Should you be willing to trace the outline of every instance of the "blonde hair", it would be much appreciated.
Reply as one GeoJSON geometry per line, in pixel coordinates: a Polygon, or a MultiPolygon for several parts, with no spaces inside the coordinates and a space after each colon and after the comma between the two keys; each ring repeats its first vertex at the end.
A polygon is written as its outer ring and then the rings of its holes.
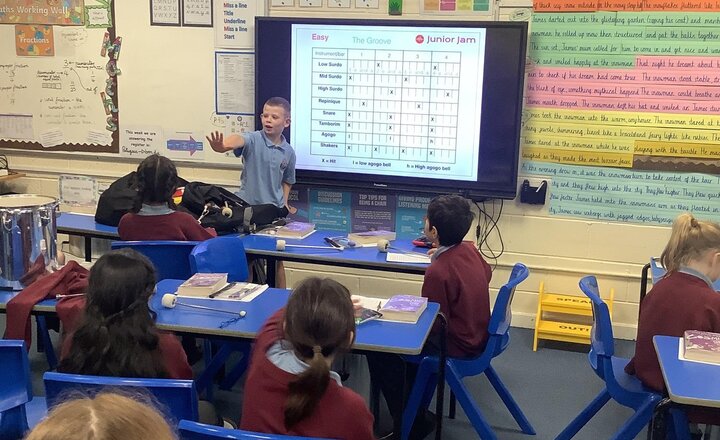
{"type": "Polygon", "coordinates": [[[64,440],[68,439],[89,440],[176,440],[177,437],[164,418],[152,405],[140,402],[136,399],[113,393],[101,393],[93,397],[85,397],[67,401],[55,407],[44,420],[35,427],[26,438],[26,440],[64,440]]]}
{"type": "Polygon", "coordinates": [[[668,272],[673,272],[678,270],[692,260],[700,258],[703,254],[709,250],[716,250],[720,251],[720,225],[714,222],[697,220],[691,213],[685,213],[680,215],[674,220],[670,239],[661,255],[661,260],[662,264],[668,272]]]}

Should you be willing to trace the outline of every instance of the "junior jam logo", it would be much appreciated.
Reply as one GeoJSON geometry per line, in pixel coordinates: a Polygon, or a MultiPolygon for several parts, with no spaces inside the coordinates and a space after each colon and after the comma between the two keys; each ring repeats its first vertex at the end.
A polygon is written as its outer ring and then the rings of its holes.
{"type": "Polygon", "coordinates": [[[419,44],[422,44],[424,41],[424,37],[422,35],[418,35],[415,37],[415,41],[419,44]]]}

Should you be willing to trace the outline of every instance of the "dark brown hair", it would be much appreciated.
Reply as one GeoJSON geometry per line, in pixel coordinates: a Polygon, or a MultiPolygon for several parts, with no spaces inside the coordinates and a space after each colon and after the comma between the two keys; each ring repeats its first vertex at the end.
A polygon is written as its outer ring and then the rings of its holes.
{"type": "Polygon", "coordinates": [[[327,388],[330,380],[328,363],[325,358],[348,350],[352,344],[351,335],[355,336],[355,325],[353,305],[348,289],[334,280],[311,277],[301,282],[294,290],[288,302],[285,314],[285,339],[291,343],[297,356],[309,364],[309,368],[301,374],[289,386],[289,393],[285,403],[284,414],[285,426],[289,429],[305,418],[311,415],[327,388]]]}
{"type": "Polygon", "coordinates": [[[178,185],[178,179],[177,170],[173,162],[169,159],[158,154],[153,154],[144,159],[139,165],[136,172],[135,183],[137,194],[132,211],[137,213],[140,210],[143,203],[160,203],[165,202],[170,208],[175,209],[176,207],[172,197],[178,185]]]}
{"type": "Polygon", "coordinates": [[[437,231],[440,245],[445,246],[449,246],[457,244],[461,242],[469,230],[474,217],[468,201],[464,198],[458,195],[441,195],[432,199],[428,206],[427,213],[427,218],[430,228],[435,227],[437,231]]]}

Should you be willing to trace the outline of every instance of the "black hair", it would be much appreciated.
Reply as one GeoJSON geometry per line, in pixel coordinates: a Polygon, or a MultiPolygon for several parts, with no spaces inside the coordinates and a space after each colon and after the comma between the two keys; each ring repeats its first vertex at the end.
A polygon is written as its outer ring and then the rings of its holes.
{"type": "Polygon", "coordinates": [[[449,246],[457,244],[461,242],[469,230],[474,217],[468,201],[464,198],[458,195],[441,195],[432,199],[428,206],[427,213],[427,218],[430,228],[435,227],[437,231],[440,246],[449,246]]]}
{"type": "Polygon", "coordinates": [[[267,100],[264,105],[270,106],[281,107],[284,109],[286,117],[290,118],[291,111],[290,104],[284,97],[272,97],[267,100]]]}
{"type": "Polygon", "coordinates": [[[329,367],[325,358],[348,350],[352,344],[349,335],[355,335],[354,309],[348,288],[333,280],[311,277],[302,281],[294,290],[288,302],[285,313],[285,339],[291,343],[297,356],[309,363],[309,368],[299,375],[297,379],[289,384],[289,393],[285,403],[284,414],[285,427],[289,429],[305,418],[311,415],[327,388],[330,378],[329,367]]]}
{"type": "Polygon", "coordinates": [[[131,249],[121,249],[108,252],[98,259],[90,271],[85,311],[77,330],[73,333],[70,351],[60,364],[57,371],[80,374],[122,377],[161,378],[167,375],[159,350],[159,337],[154,321],[156,314],[149,309],[148,300],[155,290],[156,277],[154,268],[146,257],[131,249]]]}
{"type": "Polygon", "coordinates": [[[177,170],[173,162],[169,159],[158,154],[153,154],[144,159],[139,165],[137,169],[134,183],[137,194],[133,207],[133,212],[139,212],[143,203],[154,204],[165,202],[170,208],[175,209],[176,207],[172,197],[178,185],[178,179],[177,170]]]}

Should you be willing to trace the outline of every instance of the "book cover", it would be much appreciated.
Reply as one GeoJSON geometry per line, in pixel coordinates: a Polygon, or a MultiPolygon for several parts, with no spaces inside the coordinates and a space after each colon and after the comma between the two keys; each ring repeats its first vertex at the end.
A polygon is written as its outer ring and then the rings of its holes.
{"type": "Polygon", "coordinates": [[[315,225],[312,223],[301,222],[297,221],[293,221],[281,227],[278,231],[278,235],[283,235],[283,234],[296,236],[300,237],[305,236],[310,232],[311,232],[315,229],[315,225]]]}
{"type": "Polygon", "coordinates": [[[416,314],[422,311],[427,305],[427,298],[413,295],[395,295],[386,302],[381,309],[381,312],[385,313],[390,312],[394,312],[416,314]]]}
{"type": "Polygon", "coordinates": [[[185,296],[206,297],[219,290],[227,285],[227,273],[196,273],[177,288],[177,294],[180,296],[185,296]]]}
{"type": "Polygon", "coordinates": [[[709,332],[693,330],[687,330],[684,334],[684,357],[689,360],[694,360],[710,362],[720,362],[720,334],[709,332]]]}

